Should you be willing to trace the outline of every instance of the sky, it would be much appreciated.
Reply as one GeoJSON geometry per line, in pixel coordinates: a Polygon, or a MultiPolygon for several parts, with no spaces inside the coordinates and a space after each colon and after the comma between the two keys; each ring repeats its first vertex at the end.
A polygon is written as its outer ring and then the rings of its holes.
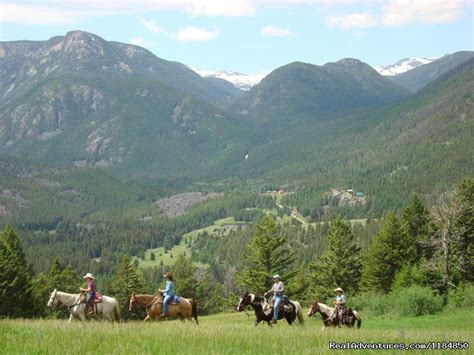
{"type": "Polygon", "coordinates": [[[209,0],[25,0],[19,1],[3,0],[0,4],[0,41],[27,40],[45,40],[72,30],[82,30],[96,34],[105,39],[138,45],[146,48],[161,58],[176,61],[204,70],[233,70],[248,74],[266,73],[278,67],[294,61],[301,61],[319,65],[349,57],[359,59],[373,66],[385,66],[407,57],[435,57],[462,50],[474,50],[473,36],[474,32],[473,16],[474,0],[209,0]]]}

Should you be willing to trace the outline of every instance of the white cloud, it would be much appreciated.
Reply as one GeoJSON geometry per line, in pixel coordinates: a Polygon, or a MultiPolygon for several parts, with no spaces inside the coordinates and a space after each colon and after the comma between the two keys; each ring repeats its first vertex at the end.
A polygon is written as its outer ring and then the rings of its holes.
{"type": "Polygon", "coordinates": [[[166,34],[166,30],[165,32],[154,20],[148,20],[140,16],[138,18],[140,22],[144,25],[147,30],[153,34],[158,35],[162,34],[166,34]]]}
{"type": "Polygon", "coordinates": [[[437,24],[454,22],[463,15],[465,1],[461,0],[390,0],[388,4],[383,7],[382,23],[386,26],[402,26],[418,22],[430,24],[437,24]]]}
{"type": "Polygon", "coordinates": [[[215,39],[219,37],[220,31],[217,27],[214,31],[209,31],[205,29],[191,26],[186,26],[188,27],[181,28],[176,35],[172,35],[171,37],[178,40],[182,42],[203,41],[209,41],[215,39]]]}
{"type": "Polygon", "coordinates": [[[285,37],[290,36],[294,34],[291,30],[285,28],[269,26],[267,26],[263,28],[261,32],[263,35],[277,37],[285,37]]]}
{"type": "Polygon", "coordinates": [[[377,26],[378,22],[373,16],[367,13],[356,13],[351,15],[339,16],[330,16],[326,19],[330,27],[338,27],[342,29],[361,28],[367,28],[377,26]]]}
{"type": "Polygon", "coordinates": [[[148,41],[141,37],[134,37],[128,42],[131,44],[143,47],[155,47],[157,42],[154,40],[148,41]]]}

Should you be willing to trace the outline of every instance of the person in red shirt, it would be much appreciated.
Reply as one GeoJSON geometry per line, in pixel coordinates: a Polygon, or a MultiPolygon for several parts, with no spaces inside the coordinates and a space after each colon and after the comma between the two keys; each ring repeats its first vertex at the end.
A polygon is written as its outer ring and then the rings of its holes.
{"type": "Polygon", "coordinates": [[[94,277],[91,273],[87,273],[83,278],[87,280],[87,288],[84,288],[80,287],[80,291],[87,292],[86,307],[86,314],[89,315],[93,315],[94,313],[94,302],[96,291],[96,287],[94,281],[94,277]]]}

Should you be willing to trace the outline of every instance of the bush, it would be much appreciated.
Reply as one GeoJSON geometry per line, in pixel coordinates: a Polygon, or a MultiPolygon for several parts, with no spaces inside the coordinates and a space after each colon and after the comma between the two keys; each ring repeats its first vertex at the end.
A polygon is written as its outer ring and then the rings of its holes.
{"type": "Polygon", "coordinates": [[[474,284],[470,284],[462,284],[454,291],[449,293],[448,300],[448,304],[451,308],[466,307],[474,307],[474,284]]]}
{"type": "Polygon", "coordinates": [[[396,302],[393,304],[395,312],[402,316],[418,316],[426,314],[433,314],[442,310],[443,306],[443,298],[436,294],[430,289],[425,287],[413,286],[412,287],[401,290],[396,293],[394,293],[396,302]]]}
{"type": "Polygon", "coordinates": [[[348,306],[355,310],[359,311],[363,311],[367,314],[370,314],[374,316],[378,316],[392,312],[392,294],[384,294],[372,292],[367,292],[358,295],[348,300],[348,306]]]}
{"type": "Polygon", "coordinates": [[[443,307],[443,299],[429,288],[418,286],[411,286],[413,287],[403,288],[397,291],[386,294],[375,293],[371,292],[360,294],[348,300],[348,306],[358,311],[362,311],[367,314],[374,316],[379,316],[389,314],[395,314],[399,316],[419,316],[425,314],[432,314],[441,311],[443,307]]]}

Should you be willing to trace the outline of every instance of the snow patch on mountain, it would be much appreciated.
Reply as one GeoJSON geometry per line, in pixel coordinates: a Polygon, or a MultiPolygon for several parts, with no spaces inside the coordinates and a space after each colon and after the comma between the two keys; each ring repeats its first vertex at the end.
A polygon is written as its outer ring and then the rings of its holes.
{"type": "Polygon", "coordinates": [[[404,73],[422,65],[428,64],[436,60],[441,58],[441,56],[437,57],[425,58],[419,58],[415,57],[411,58],[406,58],[399,61],[397,63],[382,67],[374,67],[374,69],[382,75],[387,76],[392,76],[404,73]]]}
{"type": "Polygon", "coordinates": [[[268,71],[252,75],[248,75],[233,71],[229,70],[219,71],[203,70],[193,67],[189,67],[198,74],[203,77],[210,77],[219,78],[227,81],[231,83],[236,87],[240,89],[245,91],[250,90],[253,86],[258,84],[270,71],[268,71]]]}

